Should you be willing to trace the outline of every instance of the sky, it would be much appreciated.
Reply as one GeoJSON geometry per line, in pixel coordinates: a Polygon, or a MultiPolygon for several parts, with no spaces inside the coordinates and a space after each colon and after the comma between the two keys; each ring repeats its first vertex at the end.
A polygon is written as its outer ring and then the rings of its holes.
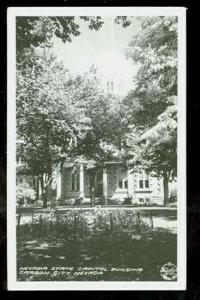
{"type": "Polygon", "coordinates": [[[138,22],[134,19],[132,24],[128,28],[123,28],[122,25],[115,24],[113,18],[107,17],[103,18],[104,24],[102,28],[97,31],[89,29],[87,23],[79,20],[81,34],[76,37],[72,37],[72,42],[63,43],[60,39],[54,39],[54,50],[60,60],[62,60],[64,64],[73,75],[86,73],[93,64],[96,68],[103,82],[111,80],[120,85],[120,89],[119,93],[125,94],[129,89],[134,87],[133,78],[138,69],[131,59],[127,59],[125,55],[125,50],[135,34],[137,33],[140,27],[138,22]]]}

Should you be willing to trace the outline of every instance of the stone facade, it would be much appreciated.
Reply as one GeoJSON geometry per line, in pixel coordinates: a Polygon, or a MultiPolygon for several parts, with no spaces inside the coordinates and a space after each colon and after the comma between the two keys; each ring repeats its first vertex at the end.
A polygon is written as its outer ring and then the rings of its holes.
{"type": "MultiPolygon", "coordinates": [[[[104,199],[106,203],[126,203],[123,201],[128,201],[133,204],[145,205],[163,205],[163,186],[162,179],[147,174],[143,171],[133,173],[119,164],[107,163],[104,168],[96,168],[93,177],[95,189],[94,188],[95,198],[104,199]]],[[[89,200],[90,196],[90,180],[91,172],[83,165],[78,165],[75,169],[73,164],[69,164],[64,166],[62,173],[57,178],[57,200],[66,203],[70,203],[70,200],[79,198],[83,199],[83,202],[89,200]]]]}

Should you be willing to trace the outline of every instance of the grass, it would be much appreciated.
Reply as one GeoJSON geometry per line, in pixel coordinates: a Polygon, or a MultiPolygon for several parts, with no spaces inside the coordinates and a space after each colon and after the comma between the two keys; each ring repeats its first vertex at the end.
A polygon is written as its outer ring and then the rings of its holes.
{"type": "Polygon", "coordinates": [[[17,258],[18,280],[50,281],[85,280],[117,280],[121,281],[134,280],[144,281],[149,280],[153,281],[162,279],[160,275],[160,269],[165,263],[170,262],[176,265],[176,245],[177,241],[176,236],[176,211],[159,211],[153,212],[153,225],[150,219],[148,211],[142,211],[138,217],[138,211],[116,210],[109,211],[104,209],[98,210],[92,210],[53,212],[46,214],[35,213],[31,216],[22,215],[17,231],[17,258]],[[48,272],[24,272],[21,267],[46,267],[48,272]],[[104,268],[104,272],[98,272],[91,274],[91,272],[77,272],[82,268],[89,268],[93,267],[104,268]],[[69,272],[62,272],[62,268],[73,267],[74,269],[69,272]],[[52,271],[54,267],[59,267],[59,272],[52,271]],[[116,268],[114,272],[111,268],[116,268]]]}

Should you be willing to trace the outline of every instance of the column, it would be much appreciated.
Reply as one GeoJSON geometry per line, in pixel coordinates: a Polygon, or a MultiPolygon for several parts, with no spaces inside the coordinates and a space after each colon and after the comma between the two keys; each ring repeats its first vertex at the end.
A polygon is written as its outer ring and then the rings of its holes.
{"type": "Polygon", "coordinates": [[[104,168],[103,171],[103,196],[105,200],[105,204],[107,204],[108,196],[108,177],[107,168],[104,168]]]}
{"type": "Polygon", "coordinates": [[[134,193],[134,174],[131,172],[133,171],[128,169],[128,195],[129,197],[133,197],[134,193]]]}
{"type": "Polygon", "coordinates": [[[60,170],[57,174],[56,179],[56,200],[57,200],[61,199],[62,185],[61,171],[60,170]]]}
{"type": "Polygon", "coordinates": [[[82,165],[80,165],[80,197],[83,198],[84,198],[84,166],[82,165]]]}
{"type": "Polygon", "coordinates": [[[41,180],[38,176],[38,197],[40,198],[42,194],[41,181],[41,180]]]}

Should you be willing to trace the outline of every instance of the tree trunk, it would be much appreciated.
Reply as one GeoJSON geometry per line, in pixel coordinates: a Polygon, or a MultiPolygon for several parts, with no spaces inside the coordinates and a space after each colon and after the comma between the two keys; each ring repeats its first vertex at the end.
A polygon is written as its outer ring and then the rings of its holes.
{"type": "Polygon", "coordinates": [[[169,180],[167,175],[165,172],[163,178],[164,195],[164,206],[168,206],[169,204],[169,189],[168,184],[169,180]]]}
{"type": "Polygon", "coordinates": [[[39,192],[39,183],[40,179],[38,176],[37,180],[37,184],[36,193],[36,200],[35,198],[36,204],[39,199],[39,195],[40,197],[39,192]]]}
{"type": "Polygon", "coordinates": [[[44,186],[44,179],[42,174],[41,176],[41,184],[42,194],[43,208],[47,208],[47,194],[46,190],[44,186]]]}
{"type": "Polygon", "coordinates": [[[47,208],[47,195],[45,191],[42,195],[43,204],[43,208],[47,208]]]}
{"type": "Polygon", "coordinates": [[[56,207],[56,194],[55,190],[51,190],[51,207],[54,208],[56,207]]]}
{"type": "Polygon", "coordinates": [[[51,206],[52,206],[53,197],[52,184],[52,176],[50,180],[49,179],[46,185],[46,186],[45,190],[46,188],[46,193],[47,199],[51,206]]]}

